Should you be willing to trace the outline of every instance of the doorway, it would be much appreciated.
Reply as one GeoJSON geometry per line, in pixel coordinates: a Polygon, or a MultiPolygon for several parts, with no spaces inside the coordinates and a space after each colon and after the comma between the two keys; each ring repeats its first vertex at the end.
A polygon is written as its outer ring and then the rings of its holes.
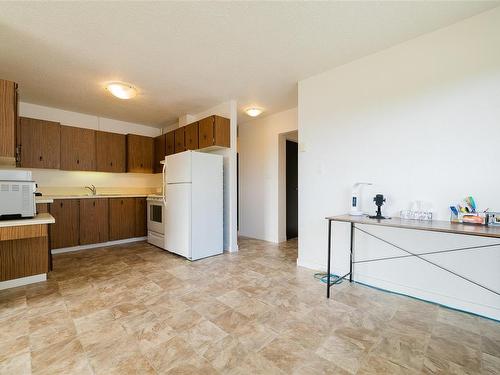
{"type": "Polygon", "coordinates": [[[298,145],[295,141],[287,139],[286,142],[286,239],[288,240],[293,239],[298,237],[298,145]]]}

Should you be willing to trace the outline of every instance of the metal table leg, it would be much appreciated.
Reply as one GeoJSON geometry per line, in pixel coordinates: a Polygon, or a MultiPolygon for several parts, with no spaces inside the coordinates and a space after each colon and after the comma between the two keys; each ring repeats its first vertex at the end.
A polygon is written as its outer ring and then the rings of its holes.
{"type": "Polygon", "coordinates": [[[349,281],[352,282],[353,280],[353,254],[354,234],[354,223],[351,222],[350,241],[350,262],[349,281]]]}
{"type": "Polygon", "coordinates": [[[328,220],[328,254],[327,273],[327,298],[330,298],[330,285],[331,265],[331,220],[328,220]]]}

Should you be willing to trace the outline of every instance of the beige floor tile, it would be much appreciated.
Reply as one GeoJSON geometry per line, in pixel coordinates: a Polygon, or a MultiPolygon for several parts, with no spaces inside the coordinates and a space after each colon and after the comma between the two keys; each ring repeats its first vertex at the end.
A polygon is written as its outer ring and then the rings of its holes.
{"type": "Polygon", "coordinates": [[[27,375],[31,374],[31,356],[29,352],[22,354],[2,360],[0,360],[0,375],[27,375]]]}
{"type": "Polygon", "coordinates": [[[192,357],[197,355],[187,342],[181,338],[177,337],[174,337],[168,341],[156,346],[145,353],[145,355],[150,363],[158,373],[165,373],[169,370],[175,367],[180,366],[189,361],[192,357]]]}
{"type": "Polygon", "coordinates": [[[93,373],[86,356],[83,351],[79,340],[75,338],[71,338],[59,342],[41,350],[33,351],[31,356],[32,370],[32,374],[41,374],[45,375],[60,374],[73,374],[78,375],[82,374],[89,375],[93,373]]]}
{"type": "Polygon", "coordinates": [[[23,336],[20,336],[13,338],[6,337],[2,335],[2,339],[0,341],[0,362],[12,357],[18,356],[22,354],[30,353],[29,338],[27,335],[23,336]]]}
{"type": "Polygon", "coordinates": [[[450,367],[454,364],[458,365],[471,372],[479,372],[481,367],[481,352],[478,350],[467,346],[460,342],[452,341],[443,338],[431,337],[427,346],[426,357],[430,360],[436,363],[445,363],[444,367],[450,367]]]}
{"type": "Polygon", "coordinates": [[[350,341],[340,337],[333,335],[325,340],[321,346],[314,352],[319,356],[331,362],[352,374],[355,374],[358,370],[367,356],[366,352],[350,341]]]}

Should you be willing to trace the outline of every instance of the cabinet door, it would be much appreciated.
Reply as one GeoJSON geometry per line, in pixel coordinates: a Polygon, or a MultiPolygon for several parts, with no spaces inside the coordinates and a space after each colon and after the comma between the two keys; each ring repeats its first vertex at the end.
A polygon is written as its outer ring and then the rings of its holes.
{"type": "Polygon", "coordinates": [[[50,225],[50,237],[51,249],[70,247],[79,245],[79,199],[61,199],[59,200],[55,200],[50,206],[50,213],[55,219],[55,223],[50,225]]]}
{"type": "Polygon", "coordinates": [[[135,198],[135,237],[142,237],[147,235],[147,213],[146,198],[135,198]]]}
{"type": "Polygon", "coordinates": [[[80,199],[80,245],[99,243],[105,242],[109,240],[109,227],[108,222],[109,217],[108,206],[108,199],[102,198],[98,198],[94,199],[80,199]]]}
{"type": "Polygon", "coordinates": [[[109,240],[117,240],[135,237],[135,198],[113,198],[109,200],[109,240]]]}
{"type": "Polygon", "coordinates": [[[190,124],[185,127],[185,148],[188,150],[195,150],[199,148],[199,126],[198,121],[194,123],[190,124]]]}
{"type": "Polygon", "coordinates": [[[49,205],[46,203],[37,203],[36,206],[36,210],[37,214],[41,213],[45,213],[49,212],[49,205]]]}
{"type": "Polygon", "coordinates": [[[96,139],[95,130],[61,125],[60,135],[61,143],[60,149],[61,151],[61,159],[60,164],[62,170],[96,171],[96,139]]]}
{"type": "Polygon", "coordinates": [[[0,157],[6,157],[11,159],[15,157],[15,147],[16,145],[15,132],[17,121],[17,84],[14,82],[4,80],[0,80],[0,157]]]}
{"type": "Polygon", "coordinates": [[[122,173],[126,172],[126,135],[107,132],[97,131],[96,134],[96,167],[97,171],[108,172],[122,173]]]}
{"type": "Polygon", "coordinates": [[[30,168],[39,168],[60,169],[60,124],[55,122],[41,120],[22,117],[20,119],[20,134],[21,156],[21,167],[30,168]]]}
{"type": "Polygon", "coordinates": [[[186,150],[185,145],[185,129],[186,128],[182,127],[180,128],[175,130],[174,139],[175,137],[175,153],[182,152],[186,150]]]}
{"type": "Polygon", "coordinates": [[[161,173],[163,169],[163,165],[160,162],[165,160],[166,152],[166,134],[163,134],[159,136],[154,138],[154,152],[155,156],[154,161],[154,173],[161,173]]]}
{"type": "Polygon", "coordinates": [[[175,153],[175,131],[171,131],[166,134],[166,155],[171,155],[175,153]]]}
{"type": "Polygon", "coordinates": [[[127,135],[127,172],[142,173],[153,173],[153,164],[154,142],[153,138],[149,137],[130,134],[127,135]]]}
{"type": "Polygon", "coordinates": [[[199,121],[199,147],[200,149],[208,147],[213,146],[214,140],[214,116],[210,116],[199,121]]]}
{"type": "Polygon", "coordinates": [[[230,147],[230,120],[219,116],[214,116],[214,145],[222,147],[230,147]]]}

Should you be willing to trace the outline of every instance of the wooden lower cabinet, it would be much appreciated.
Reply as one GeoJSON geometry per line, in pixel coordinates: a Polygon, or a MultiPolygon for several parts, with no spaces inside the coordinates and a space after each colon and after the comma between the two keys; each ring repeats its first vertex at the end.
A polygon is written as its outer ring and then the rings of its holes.
{"type": "Polygon", "coordinates": [[[36,206],[37,213],[48,213],[49,211],[49,204],[45,203],[37,203],[36,206]]]}
{"type": "Polygon", "coordinates": [[[147,207],[146,198],[135,198],[135,236],[138,237],[142,237],[147,235],[147,207]]]}
{"type": "Polygon", "coordinates": [[[48,242],[46,233],[47,229],[45,227],[45,235],[35,237],[12,240],[0,241],[0,281],[10,280],[18,278],[48,273],[48,242]]]}
{"type": "Polygon", "coordinates": [[[108,199],[100,198],[93,199],[80,199],[80,244],[82,245],[106,242],[109,241],[109,214],[108,199]]]}
{"type": "Polygon", "coordinates": [[[111,241],[135,237],[136,229],[135,219],[136,215],[136,198],[109,198],[109,240],[111,241]]]}
{"type": "Polygon", "coordinates": [[[55,223],[50,225],[50,248],[53,249],[70,247],[79,245],[80,229],[80,203],[78,199],[56,199],[50,206],[50,213],[55,219],[55,223]]]}

